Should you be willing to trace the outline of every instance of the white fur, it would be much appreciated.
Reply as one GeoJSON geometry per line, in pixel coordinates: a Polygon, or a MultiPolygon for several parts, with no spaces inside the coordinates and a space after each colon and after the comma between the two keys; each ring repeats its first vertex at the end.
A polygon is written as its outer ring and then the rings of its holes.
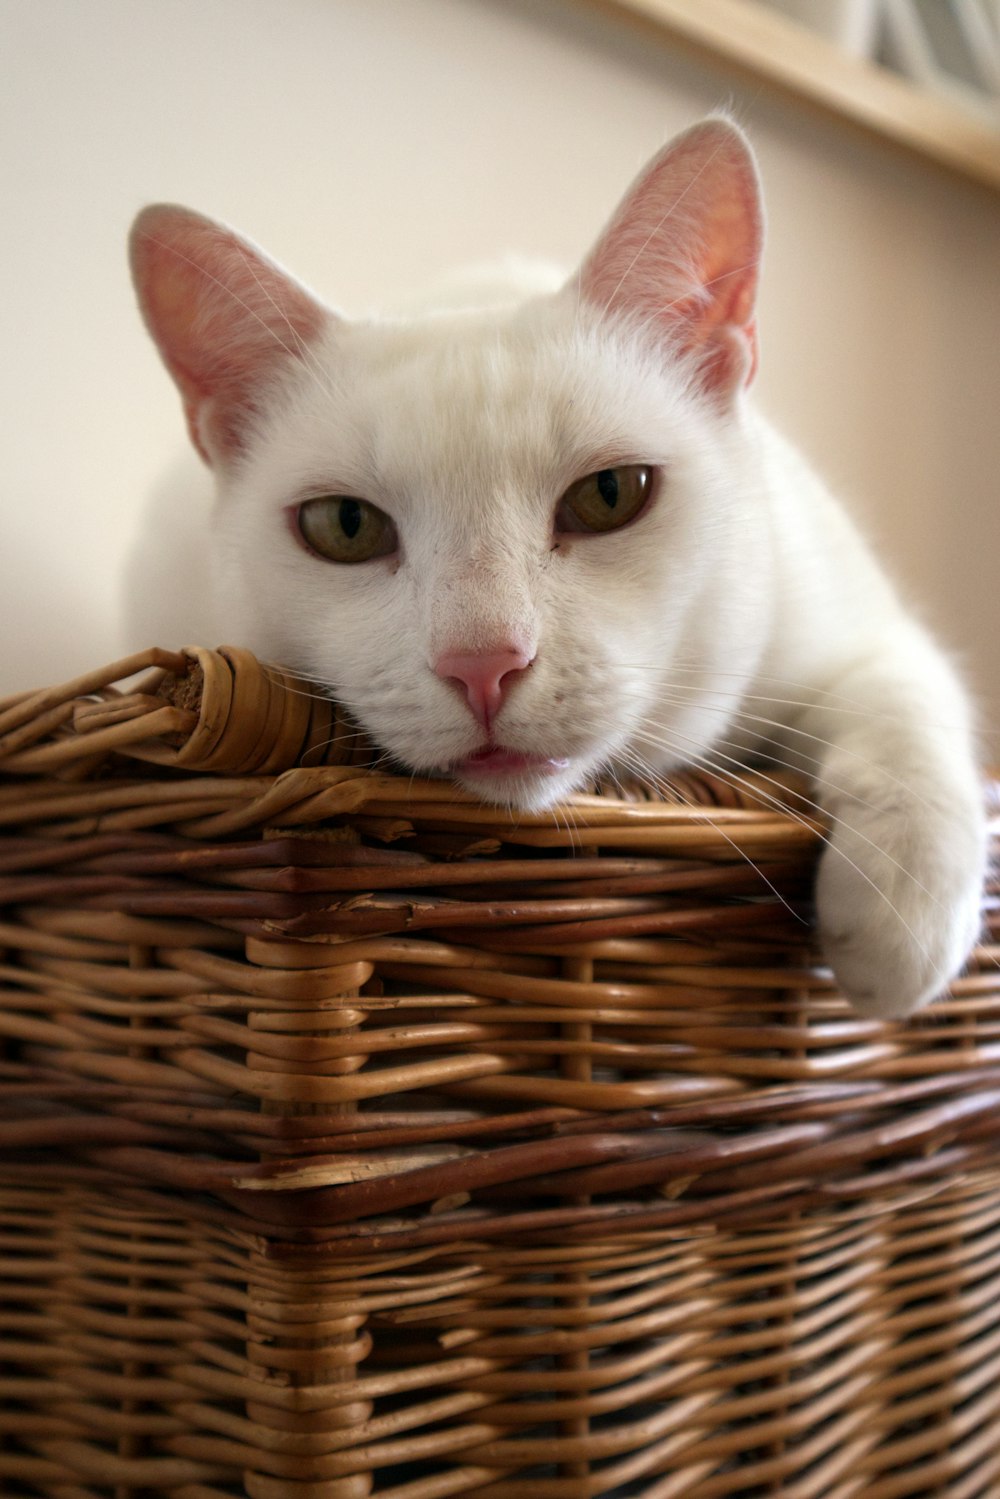
{"type": "Polygon", "coordinates": [[[737,395],[725,403],[705,395],[691,362],[667,357],[649,331],[581,301],[574,286],[543,296],[533,274],[526,300],[489,294],[490,306],[352,323],[335,317],[276,385],[243,453],[220,467],[211,541],[218,600],[218,633],[325,683],[401,766],[440,776],[481,746],[483,734],[459,692],[432,669],[443,652],[517,639],[535,659],[508,693],[492,731],[498,743],[527,755],[569,760],[563,773],[475,776],[473,790],[520,807],[539,808],[582,785],[601,767],[658,772],[699,756],[729,775],[747,754],[767,750],[808,770],[833,829],[818,882],[820,933],[837,978],[859,1010],[881,1016],[905,1014],[929,1000],[957,970],[976,936],[985,839],[966,697],[942,654],[906,613],[844,513],[801,459],[737,395]],[[304,498],[325,492],[363,495],[390,515],[401,538],[398,554],[349,568],[322,561],[297,544],[284,512],[304,498]],[[568,485],[586,473],[626,461],[653,464],[663,472],[657,500],[634,524],[605,535],[554,535],[553,510],[568,485]]]}

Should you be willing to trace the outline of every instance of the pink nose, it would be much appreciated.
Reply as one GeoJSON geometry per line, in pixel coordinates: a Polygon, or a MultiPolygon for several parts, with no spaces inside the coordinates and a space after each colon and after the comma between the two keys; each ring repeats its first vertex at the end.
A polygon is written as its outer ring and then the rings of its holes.
{"type": "Polygon", "coordinates": [[[434,671],[439,677],[456,682],[463,688],[470,708],[477,720],[488,730],[514,677],[530,666],[533,659],[526,651],[511,648],[485,652],[447,652],[435,662],[434,671]]]}

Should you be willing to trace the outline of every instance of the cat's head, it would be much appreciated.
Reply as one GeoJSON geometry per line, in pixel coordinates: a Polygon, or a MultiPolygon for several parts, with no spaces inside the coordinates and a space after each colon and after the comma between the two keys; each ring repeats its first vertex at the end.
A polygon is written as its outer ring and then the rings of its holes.
{"type": "Polygon", "coordinates": [[[328,686],[393,758],[416,772],[450,776],[486,799],[536,808],[581,785],[600,767],[660,766],[683,759],[718,730],[696,692],[755,652],[763,609],[755,452],[740,400],[756,364],[754,306],[762,237],[760,197],[752,156],[741,134],[725,120],[709,120],[670,144],[639,177],[577,275],[556,291],[496,305],[358,322],[344,320],[232,231],[181,208],[157,205],[140,214],[132,235],[133,270],[145,320],[182,394],[192,439],[217,476],[216,569],[226,625],[239,642],[328,686]]]}

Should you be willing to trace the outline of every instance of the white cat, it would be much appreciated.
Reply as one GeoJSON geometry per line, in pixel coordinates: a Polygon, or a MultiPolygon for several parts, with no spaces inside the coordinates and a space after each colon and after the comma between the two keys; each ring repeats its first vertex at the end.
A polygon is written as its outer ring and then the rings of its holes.
{"type": "Polygon", "coordinates": [[[847,518],[813,473],[753,412],[745,395],[756,365],[755,297],[764,228],[755,162],[743,135],[725,119],[709,119],[677,138],[642,173],[577,275],[563,285],[535,278],[404,317],[347,322],[230,230],[179,207],[153,206],[139,216],[132,235],[133,272],[146,322],[182,394],[192,437],[218,484],[211,547],[227,636],[328,686],[385,749],[412,771],[451,778],[486,800],[538,809],[580,786],[601,766],[654,777],[685,760],[733,775],[749,753],[805,767],[833,830],[817,876],[820,937],[839,984],[864,1014],[902,1016],[931,999],[961,966],[976,936],[986,837],[966,699],[948,663],[900,603],[847,518]]]}

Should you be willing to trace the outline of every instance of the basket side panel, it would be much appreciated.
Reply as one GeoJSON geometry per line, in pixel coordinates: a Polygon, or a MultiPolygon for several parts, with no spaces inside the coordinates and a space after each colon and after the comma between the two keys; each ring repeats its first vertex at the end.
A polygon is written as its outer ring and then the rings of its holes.
{"type": "Polygon", "coordinates": [[[859,1204],[748,1227],[571,1242],[447,1243],[431,1248],[361,1253],[344,1242],[296,1246],[262,1237],[211,1204],[99,1182],[28,1181],[5,1169],[0,1194],[0,1490],[11,1499],[147,1499],[152,1494],[184,1499],[420,1499],[451,1494],[490,1499],[641,1499],[790,1496],[794,1499],[927,1499],[945,1493],[985,1499],[1000,1479],[1000,1459],[987,1435],[1000,1419],[1000,1175],[926,1187],[891,1207],[859,1204]]]}

